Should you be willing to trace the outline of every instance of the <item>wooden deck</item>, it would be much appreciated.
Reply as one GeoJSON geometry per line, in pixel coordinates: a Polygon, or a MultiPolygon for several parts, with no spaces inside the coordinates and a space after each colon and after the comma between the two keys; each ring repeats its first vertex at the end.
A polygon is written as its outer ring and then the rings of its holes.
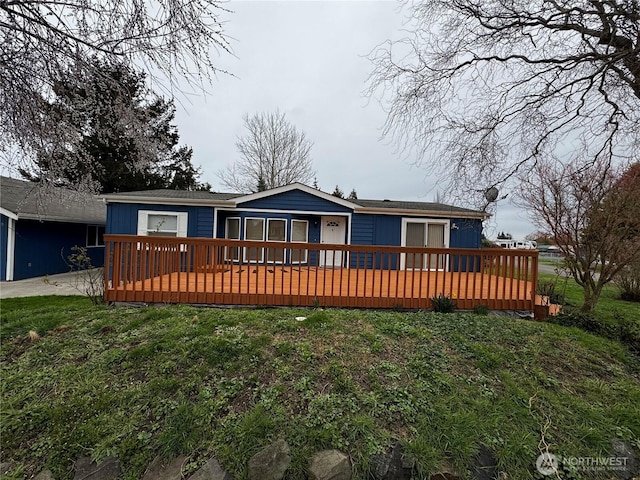
{"type": "Polygon", "coordinates": [[[486,305],[493,309],[531,309],[531,283],[526,281],[515,281],[494,275],[479,273],[432,271],[384,270],[283,266],[230,265],[216,273],[202,272],[175,272],[146,279],[132,281],[110,288],[110,301],[157,303],[162,303],[279,305],[356,307],[367,308],[393,308],[398,307],[415,309],[432,307],[430,298],[443,294],[455,299],[458,308],[471,309],[479,305],[486,305]]]}
{"type": "MultiPolygon", "coordinates": [[[[223,253],[245,244],[235,241],[211,240],[205,245],[202,239],[182,239],[183,246],[157,245],[141,246],[140,237],[118,238],[113,237],[108,248],[108,258],[106,300],[118,302],[170,303],[234,305],[328,306],[372,308],[432,308],[431,298],[443,294],[454,298],[459,309],[471,309],[482,304],[491,309],[514,310],[532,310],[536,300],[534,284],[537,270],[537,252],[518,253],[499,251],[440,249],[402,249],[398,247],[375,247],[322,245],[322,249],[342,250],[343,266],[328,268],[311,265],[248,264],[224,259],[223,253]],[[398,269],[400,255],[422,255],[429,259],[424,265],[438,265],[434,258],[444,259],[442,265],[449,266],[438,271],[426,269],[398,269]],[[459,270],[463,264],[468,271],[450,271],[455,264],[459,270]],[[380,257],[378,262],[372,260],[376,254],[380,257]]],[[[305,258],[317,257],[319,251],[313,252],[308,244],[287,244],[287,249],[305,248],[305,258]]],[[[156,238],[143,241],[151,243],[163,241],[156,238]]],[[[264,242],[263,249],[274,245],[264,242]]]]}

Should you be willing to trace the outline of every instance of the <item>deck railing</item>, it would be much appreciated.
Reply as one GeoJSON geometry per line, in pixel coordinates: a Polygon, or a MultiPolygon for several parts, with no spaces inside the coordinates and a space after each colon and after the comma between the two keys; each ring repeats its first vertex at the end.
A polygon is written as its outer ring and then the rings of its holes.
{"type": "Polygon", "coordinates": [[[111,302],[174,303],[237,305],[327,306],[377,308],[432,308],[431,297],[442,294],[455,298],[458,308],[469,309],[485,304],[490,309],[534,310],[539,252],[528,250],[431,248],[244,241],[237,240],[113,235],[105,235],[105,300],[111,302]]]}

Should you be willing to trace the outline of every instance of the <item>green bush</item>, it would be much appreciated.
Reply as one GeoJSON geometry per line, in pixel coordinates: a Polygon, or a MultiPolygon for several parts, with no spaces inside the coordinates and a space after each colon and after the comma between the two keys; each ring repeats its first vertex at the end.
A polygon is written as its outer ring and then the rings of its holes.
{"type": "Polygon", "coordinates": [[[489,312],[489,308],[487,305],[483,304],[479,305],[477,305],[473,310],[474,314],[481,315],[487,315],[489,312]]]}
{"type": "Polygon", "coordinates": [[[614,314],[615,323],[604,322],[592,314],[579,311],[566,309],[558,315],[549,318],[549,322],[565,326],[577,327],[585,331],[610,339],[619,341],[625,344],[635,351],[640,353],[640,322],[633,319],[629,319],[620,314],[614,314]]]}
{"type": "Polygon", "coordinates": [[[441,293],[441,294],[436,297],[431,298],[432,303],[434,312],[443,313],[452,313],[455,311],[456,305],[455,301],[451,298],[441,293]]]}

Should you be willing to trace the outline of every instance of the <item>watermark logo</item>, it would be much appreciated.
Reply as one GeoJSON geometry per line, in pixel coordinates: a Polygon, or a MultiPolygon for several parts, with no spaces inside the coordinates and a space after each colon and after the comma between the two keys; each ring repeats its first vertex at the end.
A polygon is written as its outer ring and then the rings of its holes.
{"type": "Polygon", "coordinates": [[[558,460],[556,456],[551,453],[545,452],[538,456],[536,463],[537,470],[543,475],[548,476],[557,473],[558,469],[558,460]]]}
{"type": "MultiPolygon", "coordinates": [[[[628,467],[628,457],[563,457],[562,462],[563,468],[568,467],[580,471],[588,472],[605,471],[627,471],[628,467]]],[[[536,465],[538,472],[545,476],[557,474],[559,467],[559,459],[553,454],[548,452],[544,452],[536,459],[536,465]]]]}

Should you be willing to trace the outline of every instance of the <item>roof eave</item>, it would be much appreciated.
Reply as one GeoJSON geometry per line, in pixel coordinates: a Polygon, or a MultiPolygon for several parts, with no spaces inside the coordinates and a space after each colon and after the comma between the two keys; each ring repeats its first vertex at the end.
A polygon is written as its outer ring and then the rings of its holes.
{"type": "Polygon", "coordinates": [[[419,216],[429,216],[443,218],[458,218],[481,219],[486,219],[490,217],[490,214],[483,212],[466,212],[446,211],[428,210],[406,209],[372,207],[371,207],[360,207],[355,210],[355,213],[376,214],[398,215],[419,216]]]}
{"type": "Polygon", "coordinates": [[[18,220],[18,215],[15,213],[11,211],[6,209],[7,208],[0,207],[0,214],[1,214],[9,218],[14,220],[18,220]]]}
{"type": "Polygon", "coordinates": [[[133,203],[153,205],[171,205],[178,206],[182,205],[193,206],[233,206],[236,204],[231,200],[218,200],[198,199],[178,198],[156,197],[126,196],[122,196],[96,195],[96,198],[100,199],[106,203],[133,203]]]}
{"type": "Polygon", "coordinates": [[[239,205],[248,202],[288,192],[294,190],[299,190],[338,205],[354,210],[360,206],[345,199],[340,198],[309,186],[295,181],[294,183],[259,192],[257,192],[234,198],[234,205],[239,205]]]}
{"type": "Polygon", "coordinates": [[[17,220],[27,220],[46,221],[60,223],[88,224],[95,225],[105,225],[107,221],[103,218],[101,219],[95,218],[87,218],[67,217],[46,215],[42,215],[26,213],[21,213],[17,215],[17,220]]]}

